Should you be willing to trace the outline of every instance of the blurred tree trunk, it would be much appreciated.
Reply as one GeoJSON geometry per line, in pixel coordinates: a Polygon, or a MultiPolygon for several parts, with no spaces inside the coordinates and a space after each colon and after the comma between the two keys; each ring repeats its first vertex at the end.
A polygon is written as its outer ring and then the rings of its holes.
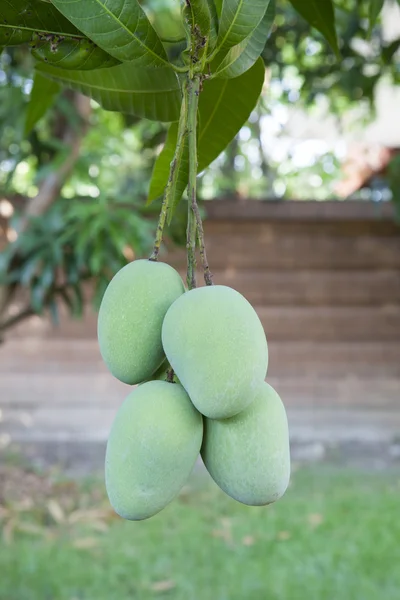
{"type": "MultiPolygon", "coordinates": [[[[70,120],[60,112],[55,120],[53,131],[53,135],[62,142],[69,151],[67,156],[63,163],[52,172],[48,176],[40,185],[37,195],[27,201],[18,229],[18,235],[23,235],[29,225],[29,219],[44,214],[57,199],[64,184],[73,170],[80,153],[82,141],[88,129],[91,109],[90,99],[78,93],[70,91],[64,91],[64,96],[73,106],[75,112],[78,117],[78,123],[71,124],[70,120]]],[[[2,332],[35,313],[29,305],[25,307],[16,315],[8,315],[10,304],[14,299],[19,284],[15,283],[7,286],[0,286],[0,343],[2,332]]],[[[16,253],[12,261],[18,261],[18,253],[16,253]]]]}
{"type": "Polygon", "coordinates": [[[70,149],[68,156],[61,166],[50,174],[43,182],[40,187],[37,195],[28,202],[19,229],[20,234],[26,228],[30,217],[37,217],[44,213],[59,196],[62,188],[66,180],[71,173],[79,155],[82,141],[88,127],[90,112],[90,99],[75,92],[68,91],[63,93],[73,104],[80,121],[79,126],[72,126],[63,114],[57,120],[54,127],[54,136],[61,140],[65,146],[70,149]]]}

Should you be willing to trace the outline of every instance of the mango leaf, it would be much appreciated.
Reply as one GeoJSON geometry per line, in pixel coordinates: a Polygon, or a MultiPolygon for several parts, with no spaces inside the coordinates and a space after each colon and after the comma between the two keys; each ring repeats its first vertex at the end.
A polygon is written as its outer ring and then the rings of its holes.
{"type": "Polygon", "coordinates": [[[120,61],[137,61],[137,65],[157,67],[168,65],[168,59],[162,43],[143,10],[136,0],[88,0],[84,1],[70,0],[53,0],[53,3],[60,12],[99,46],[120,61]]]}
{"type": "Polygon", "coordinates": [[[210,32],[209,36],[210,40],[208,46],[209,50],[213,50],[217,43],[219,23],[217,9],[214,0],[207,0],[209,8],[210,14],[210,32]]]}
{"type": "Polygon", "coordinates": [[[60,91],[60,85],[36,72],[34,75],[33,84],[25,118],[24,134],[28,135],[32,130],[40,119],[44,116],[47,111],[52,105],[56,96],[60,91]]]}
{"type": "Polygon", "coordinates": [[[11,46],[27,43],[31,44],[32,53],[37,59],[68,68],[100,68],[112,66],[119,62],[89,40],[65,18],[50,4],[37,0],[17,0],[12,2],[5,1],[0,8],[0,44],[11,46]]]}
{"type": "Polygon", "coordinates": [[[376,23],[379,16],[382,10],[384,2],[384,0],[370,0],[369,9],[369,34],[371,34],[373,28],[376,23]]]}
{"type": "Polygon", "coordinates": [[[41,64],[37,64],[37,70],[44,75],[64,85],[91,97],[107,110],[130,114],[156,121],[171,122],[179,119],[181,96],[179,82],[172,68],[162,68],[155,70],[140,68],[131,63],[125,63],[108,69],[88,71],[80,71],[64,70],[41,64]]]}
{"type": "Polygon", "coordinates": [[[204,89],[200,96],[199,107],[198,161],[198,172],[203,171],[228,145],[246,122],[257,103],[263,87],[265,76],[265,67],[262,59],[258,59],[252,68],[234,80],[212,80],[204,82],[204,89]]]}
{"type": "Polygon", "coordinates": [[[269,36],[275,19],[276,9],[275,0],[270,0],[267,10],[259,25],[250,36],[237,45],[230,49],[224,56],[222,60],[217,56],[214,62],[211,66],[211,70],[213,77],[230,78],[234,78],[239,76],[249,69],[256,61],[264,49],[267,40],[269,36]]]}
{"type": "MultiPolygon", "coordinates": [[[[190,3],[185,3],[183,11],[183,16],[189,26],[189,30],[198,38],[199,51],[201,49],[201,45],[203,42],[203,48],[212,46],[215,47],[217,36],[217,32],[215,28],[211,29],[211,19],[210,4],[209,0],[190,0],[190,3]]],[[[198,52],[198,56],[202,53],[198,52]]]]}
{"type": "Polygon", "coordinates": [[[214,0],[210,0],[211,2],[213,1],[214,5],[215,6],[218,18],[219,19],[221,15],[222,9],[223,0],[214,0]]]}
{"type": "Polygon", "coordinates": [[[36,0],[29,2],[25,0],[2,0],[0,7],[0,45],[13,46],[22,44],[31,41],[34,34],[39,33],[51,35],[84,37],[81,33],[50,4],[36,0]]]}
{"type": "Polygon", "coordinates": [[[332,0],[290,0],[291,3],[300,15],[312,26],[322,33],[338,57],[340,57],[340,54],[335,27],[335,19],[334,8],[332,0]]]}
{"type": "MultiPolygon", "coordinates": [[[[199,102],[198,159],[198,172],[202,171],[222,152],[248,119],[258,100],[264,83],[265,69],[262,59],[260,57],[252,68],[236,79],[215,79],[204,82],[204,88],[200,95],[199,102]]],[[[168,133],[167,141],[155,164],[151,182],[148,203],[162,195],[168,180],[170,164],[173,158],[177,134],[177,127],[173,123],[168,133]]],[[[188,156],[182,163],[179,175],[179,188],[176,193],[175,201],[177,205],[177,196],[183,194],[188,182],[188,156]]]]}
{"type": "Polygon", "coordinates": [[[238,44],[248,37],[257,28],[267,9],[270,0],[223,0],[218,33],[217,47],[219,50],[228,49],[238,44]]]}
{"type": "Polygon", "coordinates": [[[186,18],[189,19],[192,30],[197,26],[202,36],[208,36],[210,31],[211,23],[211,16],[209,4],[207,0],[190,0],[190,3],[186,3],[183,11],[186,18]]]}
{"type": "Polygon", "coordinates": [[[66,69],[91,70],[111,67],[121,62],[108,54],[87,38],[76,38],[52,37],[40,35],[35,35],[31,43],[31,53],[36,59],[57,67],[66,69]]]}

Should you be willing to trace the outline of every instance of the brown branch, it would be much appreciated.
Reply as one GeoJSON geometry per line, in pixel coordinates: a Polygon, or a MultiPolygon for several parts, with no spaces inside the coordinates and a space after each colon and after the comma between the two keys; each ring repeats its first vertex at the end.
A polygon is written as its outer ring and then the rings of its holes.
{"type": "Polygon", "coordinates": [[[31,306],[27,306],[15,315],[11,316],[0,324],[0,342],[2,341],[1,334],[12,327],[16,326],[18,324],[22,321],[36,314],[34,310],[33,310],[31,306]]]}

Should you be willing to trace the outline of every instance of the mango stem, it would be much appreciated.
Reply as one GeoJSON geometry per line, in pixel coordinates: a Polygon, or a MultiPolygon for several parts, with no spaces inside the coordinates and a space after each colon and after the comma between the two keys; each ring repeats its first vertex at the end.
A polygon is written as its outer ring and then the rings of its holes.
{"type": "Polygon", "coordinates": [[[187,281],[189,289],[196,287],[195,272],[196,262],[195,258],[196,236],[198,240],[200,256],[204,274],[204,280],[207,285],[212,285],[212,275],[209,267],[205,245],[202,221],[197,201],[197,172],[198,166],[197,143],[197,118],[199,97],[202,82],[200,75],[193,75],[188,84],[188,133],[189,155],[189,174],[188,197],[188,233],[187,238],[188,260],[188,274],[187,281]]]}

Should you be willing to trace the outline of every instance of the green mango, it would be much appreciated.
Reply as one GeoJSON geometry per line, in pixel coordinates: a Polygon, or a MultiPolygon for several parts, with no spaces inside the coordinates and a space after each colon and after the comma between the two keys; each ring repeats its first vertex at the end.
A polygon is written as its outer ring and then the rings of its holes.
{"type": "Polygon", "coordinates": [[[266,337],[261,323],[256,313],[250,304],[241,294],[229,287],[217,285],[192,290],[178,298],[169,309],[164,320],[162,330],[162,341],[166,356],[197,409],[208,418],[228,418],[242,411],[250,402],[263,383],[267,371],[268,353],[266,337]]]}
{"type": "Polygon", "coordinates": [[[285,408],[277,392],[265,382],[261,390],[247,409],[232,418],[224,420],[204,420],[204,435],[201,453],[205,466],[214,480],[224,492],[241,503],[254,506],[260,506],[272,503],[279,499],[287,489],[290,476],[290,458],[288,426],[285,408]]]}
{"type": "Polygon", "coordinates": [[[186,481],[196,461],[201,447],[203,428],[202,417],[194,407],[184,389],[181,385],[160,381],[151,381],[136,388],[130,393],[118,411],[112,426],[106,450],[105,473],[106,486],[109,499],[114,509],[121,517],[131,520],[141,520],[151,517],[163,509],[179,492],[186,481]]]}
{"type": "Polygon", "coordinates": [[[164,317],[168,309],[177,298],[185,292],[181,276],[168,264],[146,260],[136,260],[123,267],[112,279],[106,290],[101,303],[98,319],[98,337],[101,355],[110,371],[117,379],[132,385],[150,378],[159,367],[165,358],[161,340],[161,330],[164,317]]]}

